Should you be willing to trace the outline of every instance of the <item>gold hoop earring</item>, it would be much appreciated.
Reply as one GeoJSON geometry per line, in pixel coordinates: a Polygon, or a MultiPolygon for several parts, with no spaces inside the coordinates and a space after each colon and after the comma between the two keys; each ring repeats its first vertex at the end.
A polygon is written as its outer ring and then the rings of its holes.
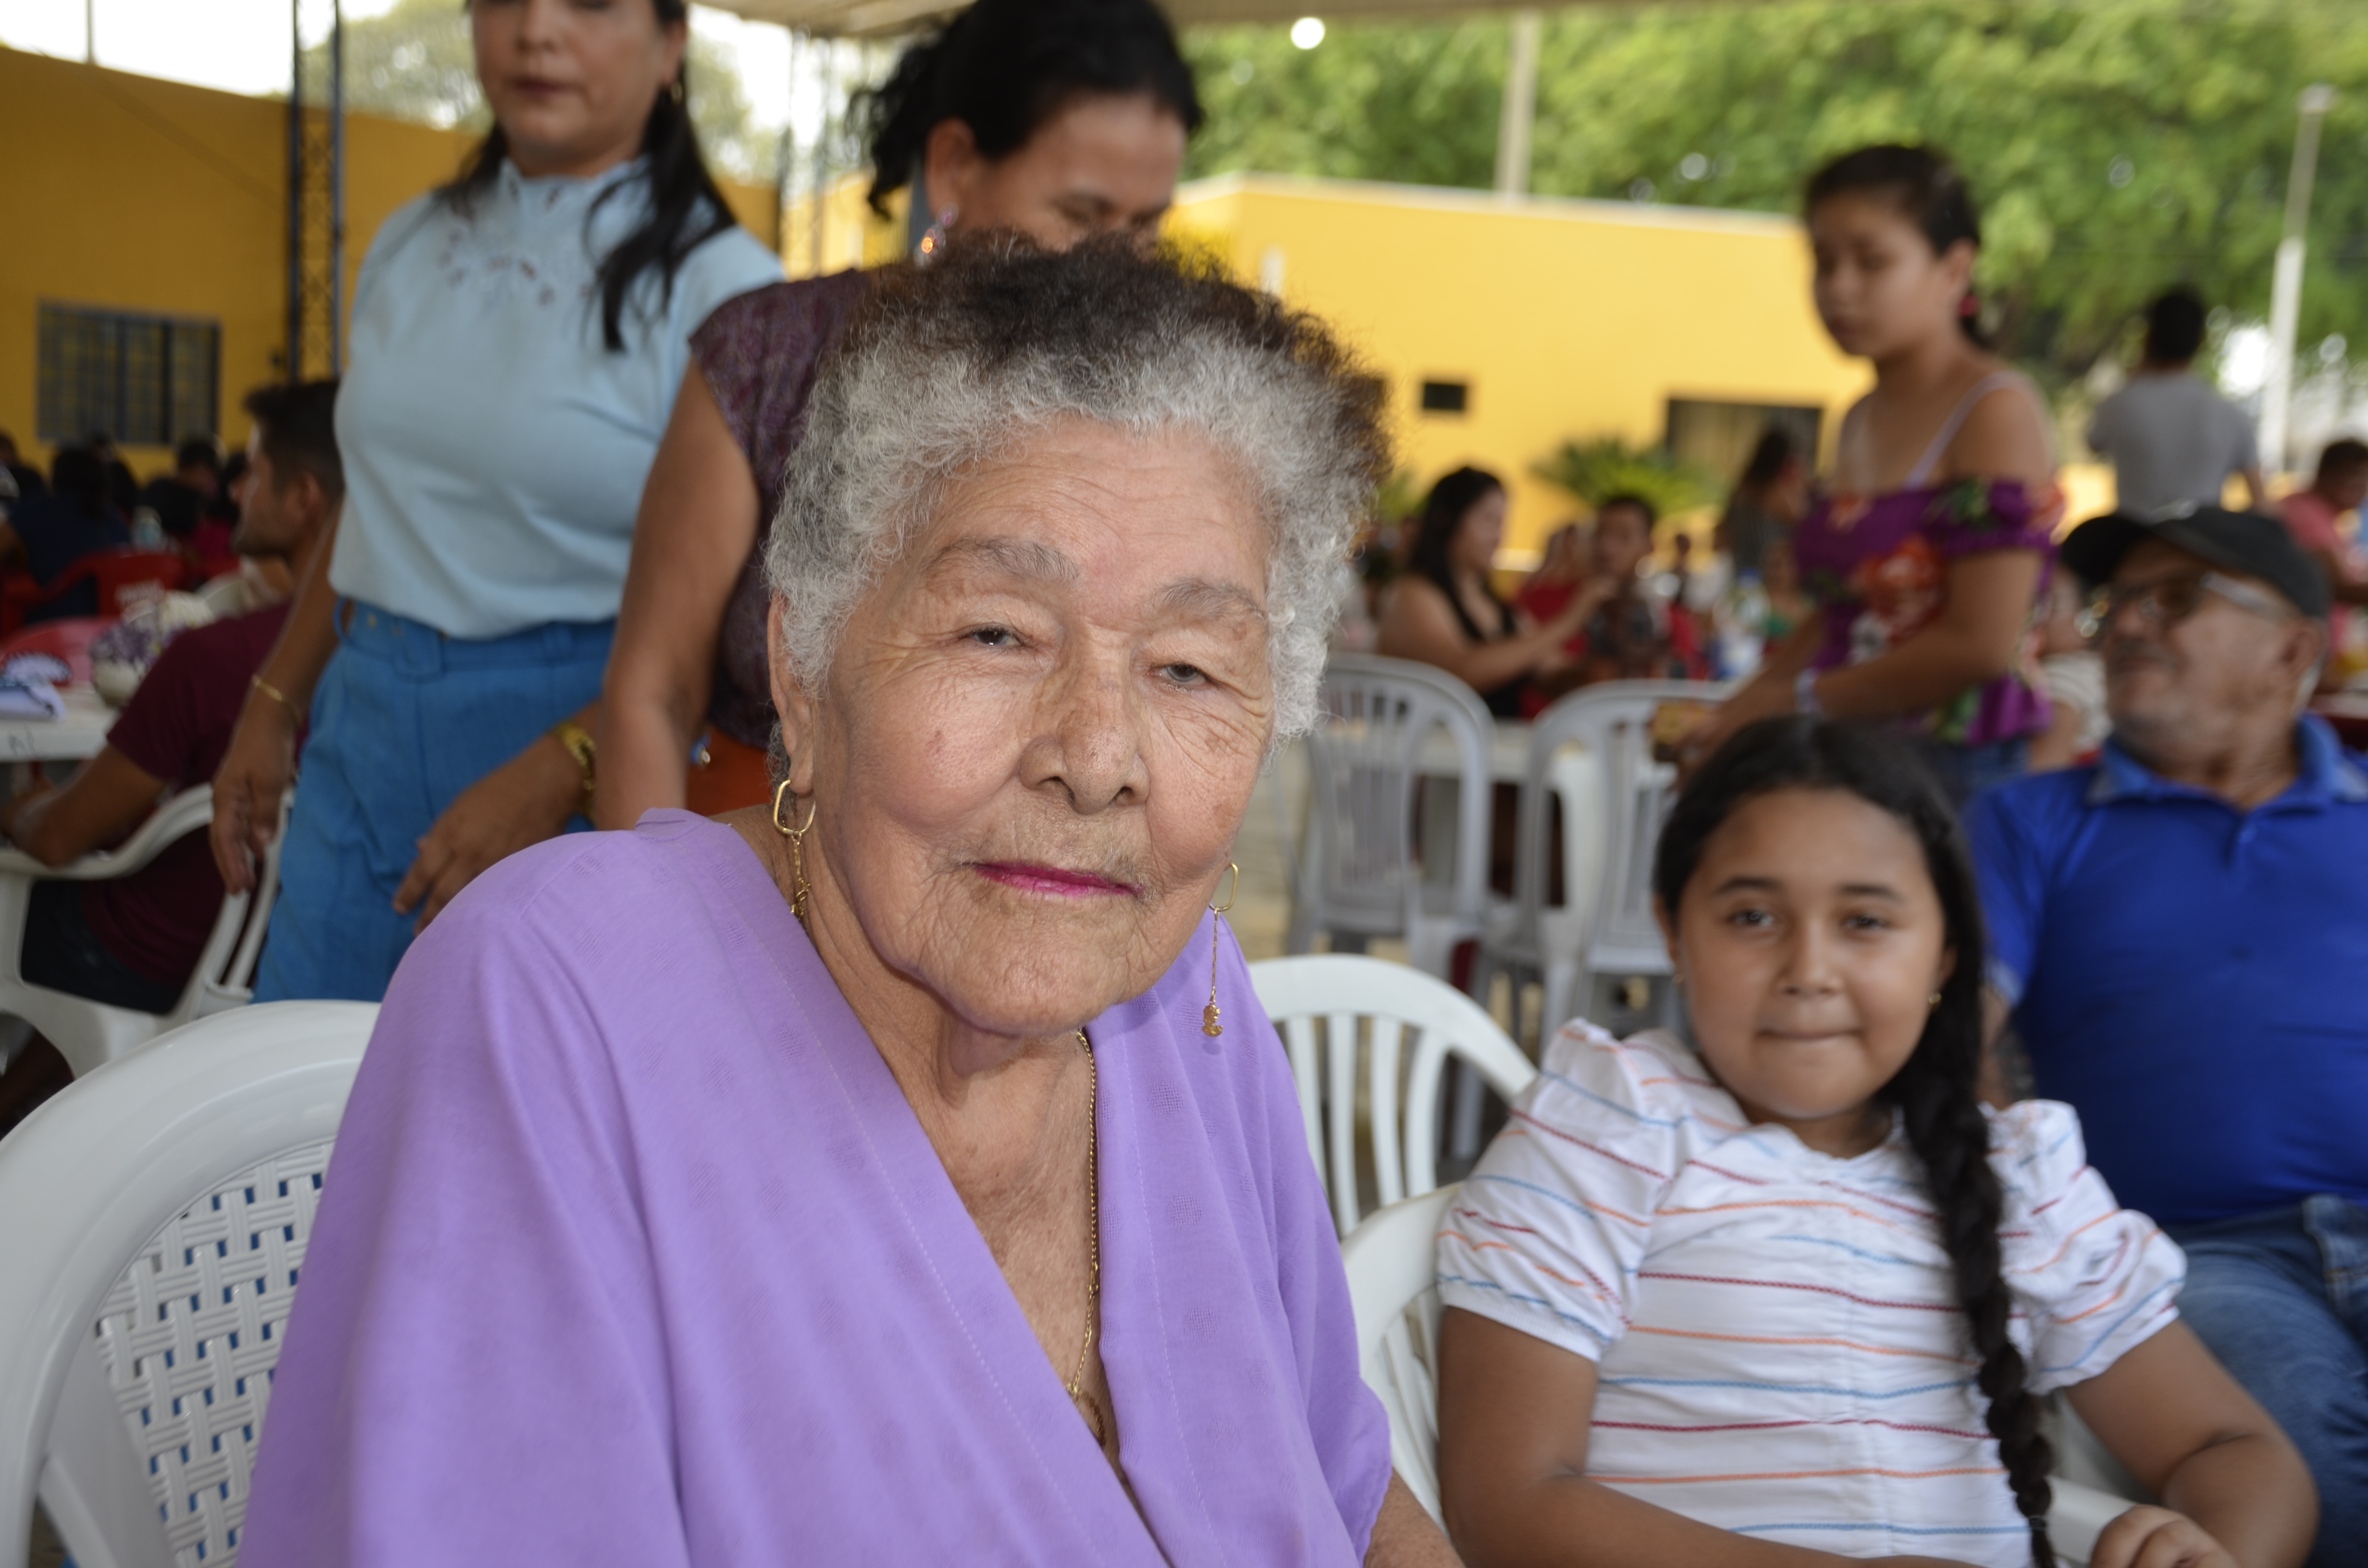
{"type": "Polygon", "coordinates": [[[772,810],[772,825],[790,844],[792,857],[793,888],[791,903],[793,915],[803,926],[807,920],[807,907],[811,891],[803,868],[802,839],[814,824],[818,802],[809,800],[805,822],[793,829],[784,819],[784,802],[794,802],[791,781],[785,778],[775,789],[772,810]]]}
{"type": "Polygon", "coordinates": [[[1928,1007],[1936,1010],[1942,1001],[1942,993],[1936,989],[1930,995],[1928,1002],[1928,1007]]]}
{"type": "Polygon", "coordinates": [[[1201,1032],[1211,1038],[1222,1036],[1224,1029],[1217,997],[1217,973],[1219,952],[1219,932],[1224,924],[1224,915],[1232,908],[1238,891],[1238,865],[1229,861],[1231,876],[1227,897],[1222,905],[1212,901],[1210,907],[1215,916],[1212,928],[1212,970],[1210,1000],[1204,1010],[1201,1032]]]}

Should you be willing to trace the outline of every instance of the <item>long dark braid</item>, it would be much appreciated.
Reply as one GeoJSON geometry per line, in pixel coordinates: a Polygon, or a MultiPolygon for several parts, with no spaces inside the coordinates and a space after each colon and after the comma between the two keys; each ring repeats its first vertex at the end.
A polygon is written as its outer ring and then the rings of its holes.
{"type": "Polygon", "coordinates": [[[1656,850],[1654,891],[1673,914],[1712,835],[1747,800],[1781,790],[1839,790],[1870,802],[1909,828],[1922,847],[1956,960],[1908,1062],[1878,1094],[1879,1101],[1899,1108],[1910,1147],[1924,1167],[1942,1241],[1952,1261],[1958,1301],[1981,1362],[1975,1382],[1987,1402],[1986,1417],[2016,1502],[2028,1522],[2036,1568],[2055,1568],[2047,1527],[2054,1451],[2041,1428],[2039,1402],[2029,1387],[2027,1361],[2009,1334],[2013,1298],[2004,1277],[1999,1236],[2004,1194],[1988,1157],[1991,1138],[1977,1091],[1982,1049],[1981,974],[1984,937],[1977,892],[1963,835],[1936,782],[1901,742],[1873,729],[1789,715],[1751,723],[1728,740],[1690,783],[1670,812],[1656,850]]]}

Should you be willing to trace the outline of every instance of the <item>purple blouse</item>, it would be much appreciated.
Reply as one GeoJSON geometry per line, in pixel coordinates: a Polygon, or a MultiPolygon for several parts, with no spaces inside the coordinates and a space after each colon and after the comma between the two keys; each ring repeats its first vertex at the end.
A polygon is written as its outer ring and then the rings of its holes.
{"type": "Polygon", "coordinates": [[[869,273],[851,271],[814,278],[773,284],[735,297],[716,309],[690,337],[691,353],[757,481],[759,505],[757,547],[744,564],[730,598],[720,633],[708,720],[734,739],[760,750],[768,744],[773,721],[767,655],[766,623],[770,597],[763,569],[765,542],[787,483],[789,463],[803,433],[807,405],[821,363],[869,289],[869,273]]]}
{"type": "Polygon", "coordinates": [[[1219,967],[1225,1036],[1202,1037],[1208,927],[1151,991],[1088,1025],[1099,1060],[1103,1348],[1130,1497],[1076,1410],[899,1088],[755,856],[734,831],[680,812],[652,812],[635,830],[550,840],[486,872],[414,946],[395,977],[346,1112],[272,1395],[243,1549],[245,1568],[460,1562],[504,1568],[866,1562],[1356,1564],[1391,1474],[1386,1421],[1359,1376],[1351,1305],[1286,1063],[1231,941],[1219,967]]]}
{"type": "MultiPolygon", "coordinates": [[[[1959,556],[2000,550],[2035,550],[2053,566],[2053,528],[2064,504],[2053,486],[2034,494],[2018,482],[1971,480],[1865,497],[1836,496],[1820,500],[1795,533],[1795,550],[1804,586],[1817,604],[1826,634],[1812,665],[1821,670],[1865,662],[1898,645],[1938,617],[1944,606],[1946,564],[1959,556]]],[[[2032,734],[2046,728],[2051,714],[2028,638],[2008,673],[1915,720],[1914,726],[1937,741],[1972,746],[2032,734]]],[[[2042,570],[2033,608],[2034,621],[2045,604],[2049,572],[2042,570]]]]}

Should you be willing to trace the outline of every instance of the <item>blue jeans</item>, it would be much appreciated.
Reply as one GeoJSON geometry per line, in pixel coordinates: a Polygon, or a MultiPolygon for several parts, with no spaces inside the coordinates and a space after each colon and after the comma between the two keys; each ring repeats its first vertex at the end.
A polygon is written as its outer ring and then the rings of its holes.
{"type": "Polygon", "coordinates": [[[2179,1301],[2180,1312],[2219,1360],[2274,1417],[2298,1448],[2317,1486],[2321,1510],[2318,1540],[2307,1568],[2362,1568],[2368,1563],[2368,1210],[2341,1198],[2321,1195],[2292,1208],[2208,1224],[2165,1227],[2187,1253],[2189,1274],[2179,1301]]]}
{"type": "Polygon", "coordinates": [[[318,683],[281,869],[281,887],[258,966],[254,999],[381,999],[412,937],[416,913],[397,914],[392,901],[416,854],[416,843],[460,794],[598,695],[615,623],[549,624],[495,640],[462,640],[365,603],[340,605],[340,645],[318,683]]]}

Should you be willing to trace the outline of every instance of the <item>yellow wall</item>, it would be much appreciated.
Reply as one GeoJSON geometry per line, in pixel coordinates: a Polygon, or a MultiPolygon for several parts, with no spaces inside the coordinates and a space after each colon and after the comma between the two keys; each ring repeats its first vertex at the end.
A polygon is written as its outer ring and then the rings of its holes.
{"type": "Polygon", "coordinates": [[[1577,506],[1566,494],[1531,477],[1528,470],[1566,438],[1618,435],[1638,443],[1662,439],[1669,397],[1825,407],[1827,439],[1845,407],[1869,383],[1866,370],[1834,349],[1809,304],[1810,260],[1797,224],[1768,216],[1255,176],[1226,176],[1179,190],[1175,228],[1215,244],[1245,281],[1269,280],[1279,266],[1283,297],[1328,318],[1388,377],[1402,461],[1422,485],[1464,461],[1499,472],[1513,488],[1508,549],[1532,549],[1577,506]],[[1418,384],[1427,378],[1467,381],[1471,398],[1464,415],[1421,413],[1418,384]]]}
{"type": "MultiPolygon", "coordinates": [[[[0,48],[0,143],[9,187],[8,218],[0,231],[0,426],[35,450],[37,308],[40,301],[205,318],[222,324],[221,434],[234,446],[245,440],[246,420],[237,405],[246,388],[280,378],[286,324],[286,110],[284,102],[208,90],[0,48]]],[[[353,277],[381,222],[398,206],[454,175],[472,140],[462,133],[357,114],[347,116],[346,301],[350,304],[353,277]]],[[[724,185],[736,217],[769,244],[774,238],[774,198],[769,188],[724,185]]],[[[125,457],[143,474],[169,464],[165,449],[129,448],[125,457]]]]}

